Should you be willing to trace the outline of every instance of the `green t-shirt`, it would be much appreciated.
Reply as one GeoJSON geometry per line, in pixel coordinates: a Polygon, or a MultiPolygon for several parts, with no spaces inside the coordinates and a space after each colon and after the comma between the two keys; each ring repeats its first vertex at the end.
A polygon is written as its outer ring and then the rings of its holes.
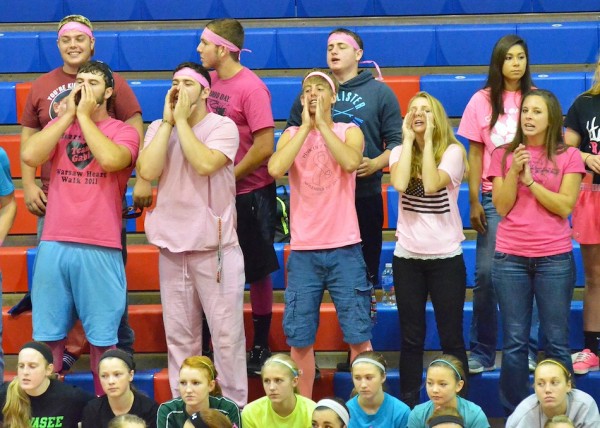
{"type": "Polygon", "coordinates": [[[312,423],[312,413],[317,403],[305,397],[296,394],[297,401],[294,409],[292,413],[286,417],[281,417],[272,409],[271,402],[267,396],[263,397],[249,404],[243,409],[242,416],[243,424],[245,428],[263,428],[267,427],[290,428],[303,428],[310,427],[312,423]]]}
{"type": "MultiPolygon", "coordinates": [[[[185,402],[180,398],[176,398],[160,405],[157,417],[157,428],[182,428],[186,420],[190,417],[185,410],[185,402]]],[[[242,427],[240,415],[240,411],[236,403],[229,399],[224,397],[217,397],[209,396],[209,408],[217,410],[226,415],[235,427],[240,428],[242,427]]]]}

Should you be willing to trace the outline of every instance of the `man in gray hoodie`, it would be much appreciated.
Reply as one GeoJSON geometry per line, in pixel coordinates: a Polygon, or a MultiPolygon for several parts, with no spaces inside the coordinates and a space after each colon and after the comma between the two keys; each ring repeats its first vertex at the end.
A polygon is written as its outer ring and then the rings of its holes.
{"type": "MultiPolygon", "coordinates": [[[[353,122],[359,126],[365,137],[365,143],[362,162],[357,171],[356,196],[355,200],[362,242],[363,255],[367,266],[369,279],[375,286],[378,282],[378,274],[382,244],[383,204],[381,189],[382,169],[388,166],[389,156],[392,149],[401,143],[402,117],[397,99],[393,92],[386,84],[375,79],[369,71],[359,70],[359,63],[363,55],[363,42],[359,35],[347,29],[339,28],[332,31],[329,35],[327,46],[327,62],[334,78],[339,82],[339,89],[332,115],[334,122],[353,122]]],[[[294,102],[286,127],[300,125],[302,109],[299,96],[294,102]]]]}

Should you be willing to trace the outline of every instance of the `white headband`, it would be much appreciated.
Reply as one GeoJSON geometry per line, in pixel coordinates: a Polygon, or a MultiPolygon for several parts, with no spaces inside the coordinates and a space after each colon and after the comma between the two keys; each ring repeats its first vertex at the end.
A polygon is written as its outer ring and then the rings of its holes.
{"type": "Polygon", "coordinates": [[[352,364],[352,367],[359,363],[369,363],[374,365],[381,369],[384,373],[386,373],[386,369],[383,364],[373,359],[364,357],[362,357],[354,360],[352,364]]]}
{"type": "Polygon", "coordinates": [[[334,411],[340,418],[344,423],[347,427],[349,425],[349,421],[350,417],[348,412],[342,405],[335,401],[331,399],[322,399],[316,403],[315,408],[321,407],[325,407],[330,409],[334,411]]]}
{"type": "Polygon", "coordinates": [[[282,364],[288,367],[292,372],[294,376],[294,377],[298,376],[298,371],[289,363],[288,362],[278,358],[273,358],[268,362],[274,362],[282,364]]]}

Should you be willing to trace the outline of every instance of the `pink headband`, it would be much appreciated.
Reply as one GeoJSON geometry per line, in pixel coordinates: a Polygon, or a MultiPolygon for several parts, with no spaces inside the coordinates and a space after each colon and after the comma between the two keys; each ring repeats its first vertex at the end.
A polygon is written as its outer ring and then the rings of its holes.
{"type": "Polygon", "coordinates": [[[330,77],[323,73],[318,71],[317,71],[309,73],[305,78],[304,77],[303,84],[305,83],[308,78],[315,76],[321,77],[325,79],[329,84],[331,88],[333,93],[336,94],[335,84],[333,82],[330,77]]]}
{"type": "MultiPolygon", "coordinates": [[[[361,49],[358,44],[354,38],[347,34],[337,32],[339,33],[334,33],[330,35],[328,41],[328,45],[332,44],[336,41],[340,41],[347,44],[352,47],[356,50],[360,50],[361,49]]],[[[360,64],[373,64],[377,71],[378,75],[377,80],[382,81],[383,79],[382,74],[380,68],[376,62],[369,60],[361,61],[360,60],[360,64]]]]}
{"type": "Polygon", "coordinates": [[[347,44],[352,47],[356,50],[360,50],[360,48],[358,44],[354,38],[347,34],[343,33],[334,33],[329,36],[328,43],[328,45],[331,44],[335,41],[340,41],[347,44]]]}
{"type": "Polygon", "coordinates": [[[189,77],[198,82],[202,87],[206,88],[210,88],[210,85],[206,78],[196,71],[188,67],[184,67],[176,72],[173,76],[175,78],[184,76],[189,77]]]}
{"type": "Polygon", "coordinates": [[[213,43],[218,46],[222,46],[227,48],[231,52],[241,52],[239,51],[253,52],[250,50],[245,48],[240,50],[239,48],[228,40],[211,31],[207,26],[203,31],[201,35],[201,39],[203,38],[213,43]]]}
{"type": "Polygon", "coordinates": [[[69,22],[62,26],[58,32],[58,37],[60,37],[65,33],[69,31],[74,31],[72,30],[78,31],[87,35],[92,39],[94,38],[91,29],[87,26],[83,24],[76,22],[69,22]]]}

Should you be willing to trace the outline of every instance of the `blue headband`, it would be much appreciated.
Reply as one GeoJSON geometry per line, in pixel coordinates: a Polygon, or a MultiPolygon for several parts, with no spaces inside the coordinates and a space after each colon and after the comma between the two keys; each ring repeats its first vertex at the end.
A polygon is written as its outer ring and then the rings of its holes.
{"type": "Polygon", "coordinates": [[[457,375],[459,379],[459,380],[463,380],[462,377],[457,369],[451,362],[441,359],[436,359],[431,362],[429,366],[430,367],[435,363],[442,363],[448,365],[457,375]]]}

